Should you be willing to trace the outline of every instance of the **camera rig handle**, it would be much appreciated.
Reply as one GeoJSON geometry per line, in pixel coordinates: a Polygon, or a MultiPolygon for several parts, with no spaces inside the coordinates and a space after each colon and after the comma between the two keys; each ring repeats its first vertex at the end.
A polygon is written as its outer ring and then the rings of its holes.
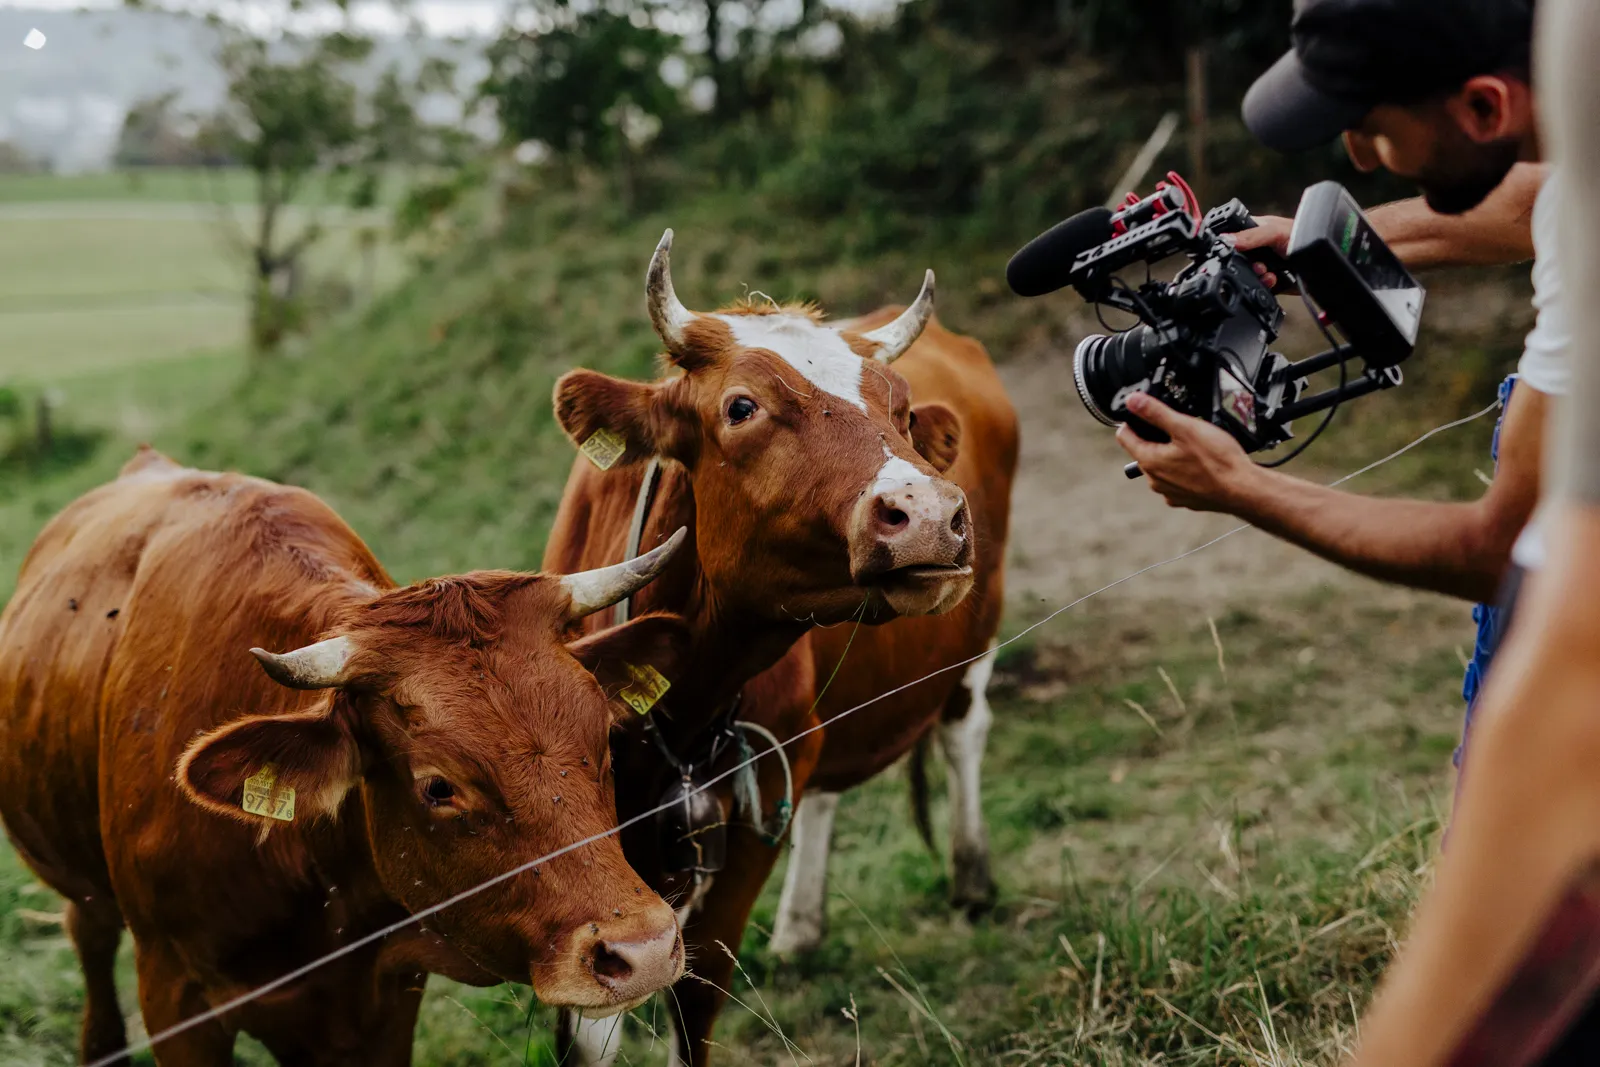
{"type": "MultiPolygon", "coordinates": [[[[1331,408],[1350,400],[1402,384],[1403,376],[1400,367],[1391,365],[1383,367],[1366,367],[1360,375],[1339,385],[1287,403],[1271,415],[1273,421],[1284,423],[1331,408]]],[[[1355,356],[1355,349],[1349,345],[1337,345],[1313,356],[1284,366],[1276,377],[1281,381],[1291,382],[1334,367],[1355,356]]],[[[1123,466],[1124,476],[1130,480],[1142,477],[1143,473],[1136,461],[1123,466]]]]}

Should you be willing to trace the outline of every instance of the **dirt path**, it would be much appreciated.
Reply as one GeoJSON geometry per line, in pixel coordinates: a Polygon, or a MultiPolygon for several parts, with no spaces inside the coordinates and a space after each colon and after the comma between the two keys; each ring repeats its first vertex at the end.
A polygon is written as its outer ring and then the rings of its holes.
{"type": "MultiPolygon", "coordinates": [[[[1142,480],[1128,481],[1121,471],[1128,458],[1115,443],[1112,431],[1096,422],[1081,405],[1073,385],[1070,345],[1040,345],[1000,361],[999,370],[1022,422],[1022,456],[1013,498],[1008,584],[1015,619],[1032,618],[1136,570],[1202,544],[1239,524],[1234,518],[1170,508],[1142,480]]],[[[1203,609],[1250,598],[1279,596],[1329,583],[1363,583],[1383,598],[1414,595],[1366,581],[1258,531],[1246,530],[1199,554],[1138,578],[1105,594],[1104,604],[1166,602],[1203,609]]],[[[1431,333],[1417,359],[1448,359],[1456,344],[1479,344],[1497,328],[1518,334],[1532,324],[1524,286],[1458,274],[1428,278],[1431,333]]],[[[1287,469],[1303,477],[1328,481],[1348,472],[1333,444],[1321,443],[1287,469]]],[[[1289,323],[1278,347],[1291,354],[1315,351],[1320,341],[1299,306],[1289,307],[1289,323]]],[[[1057,335],[1072,339],[1100,329],[1065,295],[1057,335]]]]}
{"type": "MultiPolygon", "coordinates": [[[[1115,443],[1112,431],[1096,422],[1078,401],[1067,356],[1042,354],[1015,359],[999,369],[1022,421],[1022,456],[1013,498],[1008,584],[1013,603],[1028,618],[1080,596],[1135,570],[1201,544],[1240,524],[1234,518],[1170,508],[1141,480],[1129,481],[1121,471],[1127,457],[1115,443]]],[[[1329,582],[1352,580],[1338,568],[1254,530],[1239,533],[1204,552],[1129,582],[1104,595],[1122,602],[1160,600],[1207,606],[1248,596],[1280,594],[1329,582]]]]}

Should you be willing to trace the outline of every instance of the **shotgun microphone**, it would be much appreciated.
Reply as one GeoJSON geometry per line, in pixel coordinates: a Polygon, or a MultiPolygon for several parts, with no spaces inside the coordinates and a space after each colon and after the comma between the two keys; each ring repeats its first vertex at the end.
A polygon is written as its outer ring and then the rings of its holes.
{"type": "Polygon", "coordinates": [[[1079,255],[1108,241],[1112,236],[1112,212],[1104,207],[1093,207],[1064,220],[1030,242],[1012,257],[1006,268],[1006,279],[1013,292],[1020,296],[1029,297],[1050,293],[1069,284],[1073,266],[1079,255]]]}

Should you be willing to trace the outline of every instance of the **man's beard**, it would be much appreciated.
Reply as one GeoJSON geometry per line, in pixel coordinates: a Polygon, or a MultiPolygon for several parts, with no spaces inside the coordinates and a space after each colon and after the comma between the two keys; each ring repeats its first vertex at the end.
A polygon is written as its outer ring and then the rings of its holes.
{"type": "Polygon", "coordinates": [[[1515,139],[1505,139],[1482,145],[1473,144],[1448,164],[1431,168],[1417,179],[1427,206],[1439,214],[1460,215],[1480,205],[1501,183],[1518,160],[1521,148],[1515,139]]]}

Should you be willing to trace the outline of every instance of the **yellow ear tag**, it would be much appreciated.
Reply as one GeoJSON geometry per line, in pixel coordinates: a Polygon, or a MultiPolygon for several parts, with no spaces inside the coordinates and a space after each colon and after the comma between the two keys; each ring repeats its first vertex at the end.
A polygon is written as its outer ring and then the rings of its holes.
{"type": "Polygon", "coordinates": [[[292,787],[277,785],[277,775],[273,765],[267,763],[257,773],[245,779],[241,806],[245,812],[281,821],[292,821],[294,817],[295,791],[292,787]]]}
{"type": "Polygon", "coordinates": [[[638,714],[644,715],[657,703],[670,687],[668,680],[652,667],[648,665],[640,666],[625,664],[632,680],[628,686],[622,689],[618,695],[626,703],[638,714]]]}
{"type": "Polygon", "coordinates": [[[603,427],[594,432],[580,447],[580,451],[601,471],[607,471],[621,458],[626,449],[626,442],[623,437],[603,427]]]}

